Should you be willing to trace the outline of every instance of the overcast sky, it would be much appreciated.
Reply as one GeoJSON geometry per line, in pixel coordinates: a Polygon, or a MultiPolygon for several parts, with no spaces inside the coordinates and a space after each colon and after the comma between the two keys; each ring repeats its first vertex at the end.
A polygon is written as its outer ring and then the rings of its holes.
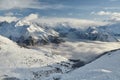
{"type": "Polygon", "coordinates": [[[86,19],[103,20],[109,18],[113,18],[120,15],[120,0],[0,0],[0,15],[9,15],[22,16],[27,15],[31,13],[36,13],[42,16],[49,17],[64,17],[75,18],[86,19]]]}

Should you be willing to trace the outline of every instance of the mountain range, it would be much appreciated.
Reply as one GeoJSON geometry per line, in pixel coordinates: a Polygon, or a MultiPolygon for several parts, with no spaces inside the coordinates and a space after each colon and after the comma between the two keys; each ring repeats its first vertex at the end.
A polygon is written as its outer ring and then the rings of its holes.
{"type": "Polygon", "coordinates": [[[118,22],[110,23],[112,22],[100,22],[87,20],[83,20],[66,18],[52,18],[40,17],[39,15],[35,14],[31,14],[27,16],[20,18],[8,16],[4,17],[0,17],[0,79],[3,80],[73,80],[73,79],[77,80],[81,79],[86,80],[99,80],[104,79],[115,80],[119,80],[119,62],[120,34],[120,23],[118,22]],[[109,66],[111,65],[118,65],[116,66],[109,66]],[[115,71],[117,74],[112,73],[115,71]],[[111,64],[107,64],[111,62],[111,64]]]}

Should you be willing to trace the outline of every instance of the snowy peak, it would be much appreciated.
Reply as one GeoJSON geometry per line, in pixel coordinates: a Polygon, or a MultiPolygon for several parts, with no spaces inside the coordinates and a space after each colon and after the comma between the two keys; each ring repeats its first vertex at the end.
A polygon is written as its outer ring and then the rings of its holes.
{"type": "MultiPolygon", "coordinates": [[[[73,40],[84,39],[90,40],[107,41],[118,41],[114,35],[107,29],[103,27],[99,27],[95,26],[90,27],[88,26],[83,29],[83,27],[81,27],[83,24],[81,23],[81,26],[77,22],[79,22],[79,20],[76,20],[76,21],[77,24],[70,22],[72,21],[71,19],[67,21],[66,21],[62,19],[59,19],[64,21],[61,21],[55,19],[55,18],[50,21],[49,17],[48,19],[42,19],[36,14],[30,14],[30,15],[16,21],[12,22],[5,22],[5,21],[0,23],[0,34],[11,39],[12,40],[17,42],[21,44],[22,43],[26,45],[34,44],[46,44],[50,42],[57,43],[59,43],[64,40],[59,39],[65,37],[69,39],[75,39],[73,40]]],[[[88,21],[88,24],[92,24],[93,22],[88,21]]],[[[85,23],[85,21],[82,22],[85,23]]],[[[85,27],[87,25],[86,23],[85,27]]]]}
{"type": "MultiPolygon", "coordinates": [[[[23,41],[29,39],[27,38],[31,37],[36,40],[36,43],[41,40],[43,40],[48,41],[49,39],[49,37],[58,37],[59,34],[55,31],[49,27],[43,27],[39,25],[36,23],[34,23],[26,20],[30,20],[34,18],[31,18],[31,16],[28,16],[30,17],[24,19],[25,20],[21,20],[17,22],[7,23],[9,22],[1,22],[0,25],[1,26],[0,29],[0,34],[13,40],[17,42],[20,40],[21,37],[23,40],[23,41]]],[[[35,18],[36,16],[33,17],[35,18]]]]}
{"type": "Polygon", "coordinates": [[[33,24],[31,23],[34,19],[35,20],[39,18],[37,14],[31,14],[21,19],[17,22],[15,26],[21,26],[33,24]]]}
{"type": "Polygon", "coordinates": [[[111,33],[104,28],[100,27],[89,27],[86,31],[86,32],[89,36],[90,39],[103,41],[116,42],[117,41],[115,37],[113,36],[115,35],[111,35],[111,33]]]}

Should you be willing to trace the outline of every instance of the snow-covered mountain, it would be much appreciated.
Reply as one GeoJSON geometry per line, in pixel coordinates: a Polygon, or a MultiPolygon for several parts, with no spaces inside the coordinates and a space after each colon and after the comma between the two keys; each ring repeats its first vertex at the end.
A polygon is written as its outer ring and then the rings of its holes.
{"type": "MultiPolygon", "coordinates": [[[[64,74],[68,74],[69,76],[69,72],[70,72],[79,67],[85,65],[85,63],[81,61],[77,58],[76,59],[78,60],[74,60],[74,59],[70,61],[66,58],[63,57],[57,54],[57,55],[53,53],[53,49],[47,48],[46,49],[46,50],[41,48],[39,49],[29,49],[22,47],[19,46],[14,42],[9,39],[2,36],[0,36],[0,79],[3,80],[10,80],[8,79],[17,80],[32,80],[30,79],[39,80],[49,80],[47,79],[53,80],[61,78],[61,76],[64,74]]],[[[69,43],[69,45],[65,45],[65,44],[58,47],[61,52],[65,51],[69,51],[71,50],[67,50],[71,48],[72,51],[72,46],[70,45],[84,45],[84,49],[89,46],[87,44],[86,42],[86,47],[83,43],[81,44],[76,43],[76,44],[69,43]],[[69,46],[69,48],[66,47],[64,46],[69,46]],[[62,48],[63,46],[63,50],[62,48]]],[[[113,48],[109,47],[104,51],[110,51],[108,50],[117,49],[119,47],[119,43],[112,43],[113,46],[114,44],[113,48]],[[116,44],[116,48],[115,47],[116,44]]],[[[89,53],[90,54],[83,54],[88,56],[83,56],[80,58],[89,56],[87,57],[90,59],[89,57],[94,57],[93,54],[89,53]]],[[[79,46],[78,48],[73,51],[74,57],[75,56],[81,56],[79,55],[75,53],[74,55],[74,52],[79,51],[79,46]]],[[[101,44],[101,49],[102,47],[102,44],[106,47],[107,46],[111,46],[107,44],[105,46],[103,42],[103,44],[102,43],[97,43],[97,41],[95,47],[97,44],[101,44]]],[[[90,46],[94,44],[93,42],[90,46]]],[[[55,51],[57,51],[57,49],[54,50],[55,51]]],[[[99,50],[98,52],[100,52],[99,50]]],[[[86,53],[88,53],[87,51],[86,53]]],[[[82,49],[82,46],[81,47],[82,49]]]]}
{"type": "Polygon", "coordinates": [[[54,55],[48,51],[49,52],[45,51],[47,52],[41,50],[37,51],[38,50],[30,49],[22,48],[12,41],[2,36],[0,36],[0,80],[29,80],[33,79],[37,80],[38,79],[43,78],[43,79],[48,77],[54,73],[58,73],[59,74],[64,73],[72,69],[71,68],[72,63],[71,63],[65,58],[59,55],[55,55],[54,53],[54,55]],[[65,67],[67,66],[68,64],[68,67],[65,67]],[[66,66],[64,66],[65,64],[66,66]]]}
{"type": "Polygon", "coordinates": [[[0,0],[0,80],[120,80],[120,0],[0,0]]]}
{"type": "MultiPolygon", "coordinates": [[[[16,18],[12,20],[8,21],[6,19],[1,21],[0,24],[0,79],[7,80],[32,80],[30,79],[37,80],[55,80],[60,79],[62,75],[64,80],[70,79],[69,78],[70,73],[77,74],[73,70],[85,65],[85,64],[95,60],[98,56],[102,54],[111,50],[118,49],[120,48],[119,37],[119,23],[111,24],[104,24],[100,25],[98,22],[82,20],[70,19],[58,18],[60,19],[54,18],[42,18],[35,14],[30,15],[23,18],[16,18]],[[67,77],[64,77],[63,74],[66,74],[67,77]],[[37,45],[41,45],[43,46],[35,46],[37,45]],[[42,44],[47,44],[46,46],[42,44]]],[[[83,73],[79,70],[78,68],[78,72],[83,73]]],[[[74,76],[70,78],[74,78],[74,76]]]]}
{"type": "Polygon", "coordinates": [[[119,32],[120,28],[120,22],[115,22],[114,24],[110,25],[106,26],[108,27],[104,26],[104,27],[106,30],[107,31],[110,33],[112,34],[110,35],[114,35],[117,40],[120,41],[120,30],[119,32]]]}
{"type": "Polygon", "coordinates": [[[32,20],[35,18],[37,18],[37,16],[35,15],[31,15],[27,17],[26,17],[15,22],[13,22],[9,23],[5,21],[0,23],[0,34],[11,39],[11,40],[15,41],[19,43],[24,43],[29,45],[32,44],[32,45],[36,43],[43,42],[41,41],[48,42],[49,40],[49,38],[53,38],[53,39],[58,37],[59,33],[58,33],[52,29],[48,27],[39,25],[39,24],[32,22],[29,21],[32,20]],[[31,41],[29,40],[33,41],[32,43],[28,41],[31,41]]]}
{"type": "MultiPolygon", "coordinates": [[[[95,27],[99,25],[98,24],[96,25],[95,23],[91,22],[88,21],[88,24],[83,26],[83,24],[72,24],[71,20],[68,19],[68,22],[63,20],[63,22],[60,21],[55,19],[56,21],[51,23],[49,19],[43,19],[41,20],[38,15],[34,14],[32,14],[30,15],[25,17],[21,19],[16,19],[16,21],[10,22],[4,21],[0,22],[0,34],[11,39],[11,40],[15,41],[21,45],[32,45],[45,44],[50,42],[57,43],[63,42],[63,40],[59,38],[66,38],[67,40],[72,39],[76,40],[77,39],[95,40],[102,41],[118,41],[115,37],[114,35],[110,35],[113,33],[108,31],[103,28],[95,27]],[[90,26],[92,27],[88,27],[88,25],[92,25],[90,26]]],[[[76,19],[76,23],[78,22],[76,19]]],[[[84,24],[84,21],[83,22],[84,24]]]]}

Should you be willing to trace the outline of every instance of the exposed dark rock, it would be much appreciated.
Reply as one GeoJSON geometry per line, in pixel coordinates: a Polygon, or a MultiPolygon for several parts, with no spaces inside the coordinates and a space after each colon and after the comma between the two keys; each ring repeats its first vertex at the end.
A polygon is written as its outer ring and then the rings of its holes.
{"type": "Polygon", "coordinates": [[[50,70],[43,70],[35,72],[33,72],[34,79],[40,79],[42,77],[49,77],[51,74],[56,73],[62,73],[62,70],[59,68],[54,68],[50,70]]]}
{"type": "Polygon", "coordinates": [[[53,77],[53,80],[60,80],[62,78],[58,77],[58,78],[53,77]]]}
{"type": "Polygon", "coordinates": [[[74,59],[69,59],[69,61],[74,62],[79,62],[81,60],[77,59],[76,60],[74,59]]]}
{"type": "Polygon", "coordinates": [[[24,47],[28,46],[41,45],[46,45],[50,43],[61,44],[59,43],[64,42],[64,40],[58,37],[53,36],[49,36],[48,39],[35,39],[31,36],[30,36],[26,39],[22,36],[18,39],[17,43],[21,46],[24,47]]]}
{"type": "Polygon", "coordinates": [[[52,43],[59,44],[62,42],[66,42],[64,40],[58,37],[53,37],[51,38],[50,39],[51,44],[52,43]]]}
{"type": "Polygon", "coordinates": [[[4,80],[21,80],[15,77],[8,77],[6,78],[1,79],[4,80]]]}
{"type": "Polygon", "coordinates": [[[78,68],[85,65],[85,62],[84,61],[81,61],[74,63],[72,66],[73,69],[78,68]]]}

